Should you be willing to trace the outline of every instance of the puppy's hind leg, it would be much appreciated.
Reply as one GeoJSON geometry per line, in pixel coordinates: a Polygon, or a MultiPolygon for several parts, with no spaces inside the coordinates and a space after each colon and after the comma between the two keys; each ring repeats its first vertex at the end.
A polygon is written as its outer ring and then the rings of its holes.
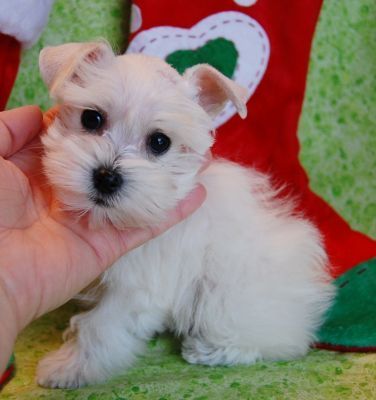
{"type": "Polygon", "coordinates": [[[179,326],[179,331],[183,333],[182,356],[188,362],[194,364],[200,364],[213,366],[218,365],[252,364],[261,358],[258,349],[245,341],[239,340],[239,334],[236,323],[233,317],[237,310],[229,310],[225,300],[224,294],[227,289],[215,283],[204,277],[196,286],[192,291],[195,295],[191,306],[183,308],[184,312],[181,311],[177,319],[188,320],[189,324],[179,326]]]}
{"type": "Polygon", "coordinates": [[[251,364],[252,364],[261,359],[261,355],[256,349],[248,348],[242,348],[231,344],[221,340],[216,343],[208,340],[202,337],[187,336],[183,341],[182,354],[183,358],[188,362],[192,364],[200,364],[212,366],[219,365],[251,364]]]}

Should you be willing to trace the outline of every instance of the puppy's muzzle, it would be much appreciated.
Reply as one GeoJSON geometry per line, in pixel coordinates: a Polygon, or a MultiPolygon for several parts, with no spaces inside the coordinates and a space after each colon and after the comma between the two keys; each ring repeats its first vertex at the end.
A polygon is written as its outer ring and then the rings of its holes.
{"type": "Polygon", "coordinates": [[[92,179],[93,179],[94,188],[96,189],[97,193],[104,197],[113,195],[120,190],[124,182],[123,178],[119,170],[108,167],[102,166],[93,171],[92,179]]]}

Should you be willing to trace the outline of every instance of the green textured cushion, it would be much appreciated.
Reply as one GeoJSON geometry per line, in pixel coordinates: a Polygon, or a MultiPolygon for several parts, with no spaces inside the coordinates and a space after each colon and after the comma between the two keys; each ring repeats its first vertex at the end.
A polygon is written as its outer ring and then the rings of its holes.
{"type": "Polygon", "coordinates": [[[51,350],[60,347],[62,333],[67,325],[69,317],[77,311],[74,304],[69,304],[59,310],[43,317],[25,330],[16,346],[17,374],[13,381],[5,389],[1,398],[15,400],[125,400],[231,400],[246,399],[253,400],[334,399],[343,400],[368,399],[373,400],[376,378],[376,355],[352,354],[342,354],[320,350],[313,350],[305,358],[288,362],[262,362],[252,366],[218,367],[208,367],[187,364],[181,357],[179,342],[165,335],[150,342],[146,354],[128,371],[104,384],[73,390],[44,389],[35,385],[35,368],[38,360],[51,350]]]}

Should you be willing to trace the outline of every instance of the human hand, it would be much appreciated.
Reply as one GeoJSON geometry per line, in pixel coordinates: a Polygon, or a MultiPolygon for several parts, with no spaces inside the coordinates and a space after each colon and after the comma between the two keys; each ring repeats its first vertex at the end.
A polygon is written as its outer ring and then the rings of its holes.
{"type": "Polygon", "coordinates": [[[57,208],[52,194],[41,172],[40,156],[41,148],[38,136],[42,129],[42,113],[37,106],[27,106],[21,108],[0,113],[0,312],[2,320],[0,327],[0,373],[4,368],[18,333],[32,320],[64,303],[85,287],[122,255],[163,232],[189,215],[201,205],[205,197],[205,190],[201,185],[196,189],[173,210],[169,214],[165,222],[157,227],[135,228],[120,231],[111,226],[98,230],[89,230],[86,219],[78,220],[68,213],[62,213],[57,208]]]}

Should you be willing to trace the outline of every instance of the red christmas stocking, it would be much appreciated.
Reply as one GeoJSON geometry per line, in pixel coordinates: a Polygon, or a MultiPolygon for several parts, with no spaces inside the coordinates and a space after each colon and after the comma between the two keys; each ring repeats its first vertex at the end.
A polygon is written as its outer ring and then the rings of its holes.
{"type": "Polygon", "coordinates": [[[14,38],[10,36],[0,33],[0,111],[4,110],[7,101],[14,83],[17,74],[18,68],[20,61],[20,52],[21,46],[19,42],[14,38]]]}
{"type": "MultiPolygon", "coordinates": [[[[166,0],[157,2],[152,0],[135,0],[132,9],[131,37],[128,52],[138,52],[162,57],[181,72],[194,64],[207,62],[249,89],[248,118],[244,121],[237,116],[233,107],[229,104],[215,122],[218,129],[214,154],[254,167],[272,175],[277,182],[286,184],[288,193],[296,196],[299,201],[299,208],[321,229],[332,265],[332,277],[339,277],[356,266],[376,256],[376,242],[364,235],[351,229],[348,223],[332,208],[309,188],[308,177],[298,159],[299,147],[297,128],[304,94],[311,43],[322,0],[290,0],[287,9],[285,2],[272,0],[234,0],[200,1],[166,0]]],[[[319,336],[332,345],[371,349],[376,345],[376,335],[370,336],[368,331],[376,327],[376,325],[362,330],[366,341],[357,341],[356,336],[361,329],[346,342],[325,332],[319,336]]],[[[354,279],[347,279],[347,289],[354,288],[359,301],[369,305],[372,292],[376,287],[376,279],[366,294],[358,289],[354,279]]],[[[343,303],[334,306],[342,309],[342,315],[350,308],[351,294],[347,296],[337,296],[343,303]]],[[[352,325],[355,320],[342,320],[333,323],[335,332],[352,325]]],[[[369,262],[366,267],[368,279],[376,276],[376,263],[369,262]]],[[[375,305],[370,316],[375,321],[375,305]]],[[[359,320],[354,314],[356,310],[352,309],[352,316],[359,320]]],[[[344,283],[337,280],[338,287],[344,283]]],[[[337,313],[330,312],[335,318],[337,313]]],[[[358,272],[365,268],[360,266],[358,272]]]]}

